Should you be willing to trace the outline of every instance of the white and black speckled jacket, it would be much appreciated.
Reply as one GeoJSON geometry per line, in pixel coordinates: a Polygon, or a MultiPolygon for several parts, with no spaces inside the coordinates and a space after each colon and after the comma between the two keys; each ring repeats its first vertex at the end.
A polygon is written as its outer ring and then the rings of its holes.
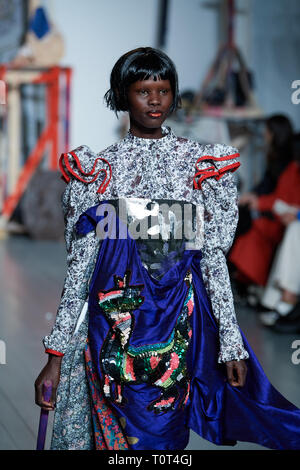
{"type": "Polygon", "coordinates": [[[195,141],[175,136],[169,127],[164,127],[162,139],[146,139],[133,136],[130,132],[120,141],[97,154],[93,153],[89,147],[84,145],[67,154],[62,155],[60,162],[62,171],[68,183],[62,197],[62,204],[65,220],[65,236],[68,267],[55,323],[49,336],[44,336],[43,343],[47,351],[55,351],[64,355],[75,330],[77,321],[88,296],[89,281],[93,272],[100,244],[100,240],[94,230],[83,237],[76,237],[74,227],[80,215],[90,207],[96,205],[100,200],[127,197],[152,198],[181,200],[204,206],[204,239],[200,264],[204,283],[212,305],[213,312],[219,327],[220,348],[218,363],[249,358],[242,341],[236,318],[229,275],[225,256],[232,244],[238,220],[237,191],[235,180],[232,173],[239,166],[237,149],[223,144],[215,144],[203,145],[195,141]],[[111,178],[104,193],[99,192],[99,186],[104,187],[103,170],[96,176],[100,168],[107,170],[106,176],[111,178]],[[104,158],[109,164],[104,161],[97,157],[104,158]]]}

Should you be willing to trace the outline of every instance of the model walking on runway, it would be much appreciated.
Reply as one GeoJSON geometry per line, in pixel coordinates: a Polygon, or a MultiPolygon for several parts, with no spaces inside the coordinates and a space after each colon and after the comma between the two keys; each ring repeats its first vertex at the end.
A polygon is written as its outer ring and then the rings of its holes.
{"type": "Polygon", "coordinates": [[[237,322],[225,255],[233,242],[238,217],[236,184],[232,173],[240,166],[238,149],[219,143],[205,145],[176,135],[162,123],[179,105],[177,73],[173,62],[161,51],[145,47],[125,53],[117,62],[111,73],[111,86],[105,97],[107,105],[116,112],[128,111],[131,129],[123,139],[97,154],[85,144],[61,156],[60,167],[67,185],[62,198],[66,226],[65,233],[68,267],[56,320],[50,335],[43,339],[48,361],[36,380],[36,403],[46,409],[55,411],[51,449],[145,449],[180,450],[188,445],[190,429],[217,445],[234,445],[237,440],[255,442],[271,449],[300,449],[300,410],[284,398],[269,382],[237,322]],[[53,382],[53,394],[49,403],[42,401],[41,386],[45,379],[53,382]]]}

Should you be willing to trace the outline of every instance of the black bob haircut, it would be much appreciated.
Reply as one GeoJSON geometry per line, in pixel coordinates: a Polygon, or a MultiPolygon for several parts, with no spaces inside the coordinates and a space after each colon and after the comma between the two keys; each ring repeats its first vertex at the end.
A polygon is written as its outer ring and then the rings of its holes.
{"type": "Polygon", "coordinates": [[[117,114],[120,111],[128,111],[128,104],[127,95],[128,87],[133,83],[140,80],[146,80],[152,77],[155,80],[160,79],[165,80],[169,79],[173,95],[173,101],[170,110],[170,114],[180,106],[180,97],[178,87],[178,78],[175,66],[169,57],[161,51],[150,47],[141,47],[130,51],[121,56],[113,67],[110,77],[110,88],[106,93],[104,97],[107,106],[117,114]]]}

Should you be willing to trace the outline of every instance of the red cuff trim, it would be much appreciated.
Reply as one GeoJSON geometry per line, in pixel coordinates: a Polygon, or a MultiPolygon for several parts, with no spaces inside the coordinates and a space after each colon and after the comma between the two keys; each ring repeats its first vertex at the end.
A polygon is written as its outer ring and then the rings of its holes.
{"type": "Polygon", "coordinates": [[[101,157],[96,158],[94,162],[92,170],[89,172],[85,172],[82,168],[80,161],[76,154],[73,152],[61,154],[59,161],[59,167],[62,173],[62,177],[67,183],[71,180],[69,174],[73,175],[74,177],[83,182],[88,184],[94,182],[102,171],[106,174],[103,181],[99,187],[96,193],[104,193],[111,179],[112,171],[111,166],[107,160],[101,157]],[[102,168],[98,171],[92,179],[88,180],[84,178],[74,171],[70,164],[71,159],[70,156],[71,155],[75,161],[76,166],[78,171],[84,176],[88,177],[94,175],[96,165],[98,160],[101,160],[107,164],[109,168],[109,177],[106,169],[102,168]]]}
{"type": "Polygon", "coordinates": [[[50,349],[45,349],[45,353],[49,353],[57,356],[62,356],[60,357],[64,356],[64,354],[60,352],[50,349]]]}
{"type": "Polygon", "coordinates": [[[230,155],[218,158],[219,157],[209,156],[210,155],[200,157],[197,161],[195,166],[198,171],[195,174],[193,180],[194,185],[194,189],[201,189],[201,185],[202,181],[210,177],[216,177],[216,180],[218,180],[228,171],[234,172],[240,165],[240,162],[236,162],[223,167],[217,170],[215,166],[211,166],[204,169],[199,169],[197,165],[199,161],[207,160],[207,159],[220,161],[227,160],[239,157],[239,153],[234,154],[230,155]],[[196,180],[197,177],[199,177],[197,181],[196,180]]]}

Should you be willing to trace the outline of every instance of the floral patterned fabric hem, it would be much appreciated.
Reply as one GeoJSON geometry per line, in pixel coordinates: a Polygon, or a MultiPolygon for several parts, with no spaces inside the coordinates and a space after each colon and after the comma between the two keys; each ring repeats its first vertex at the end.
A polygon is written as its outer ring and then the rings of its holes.
{"type": "Polygon", "coordinates": [[[88,311],[78,331],[72,338],[62,361],[60,381],[57,391],[55,412],[50,450],[125,450],[130,448],[128,440],[122,430],[125,424],[116,417],[103,398],[100,389],[97,385],[97,378],[93,369],[88,340],[88,311]]]}
{"type": "Polygon", "coordinates": [[[87,314],[78,331],[72,338],[69,344],[66,352],[62,360],[60,382],[57,391],[52,437],[50,450],[93,450],[95,449],[90,396],[88,382],[86,376],[84,350],[86,345],[86,341],[88,329],[88,314],[87,314]]]}
{"type": "Polygon", "coordinates": [[[123,432],[118,419],[114,414],[105,401],[102,395],[100,388],[97,374],[94,370],[91,355],[88,338],[87,339],[85,349],[86,370],[89,384],[92,396],[92,414],[95,444],[96,450],[124,450],[129,449],[126,437],[123,432]]]}

